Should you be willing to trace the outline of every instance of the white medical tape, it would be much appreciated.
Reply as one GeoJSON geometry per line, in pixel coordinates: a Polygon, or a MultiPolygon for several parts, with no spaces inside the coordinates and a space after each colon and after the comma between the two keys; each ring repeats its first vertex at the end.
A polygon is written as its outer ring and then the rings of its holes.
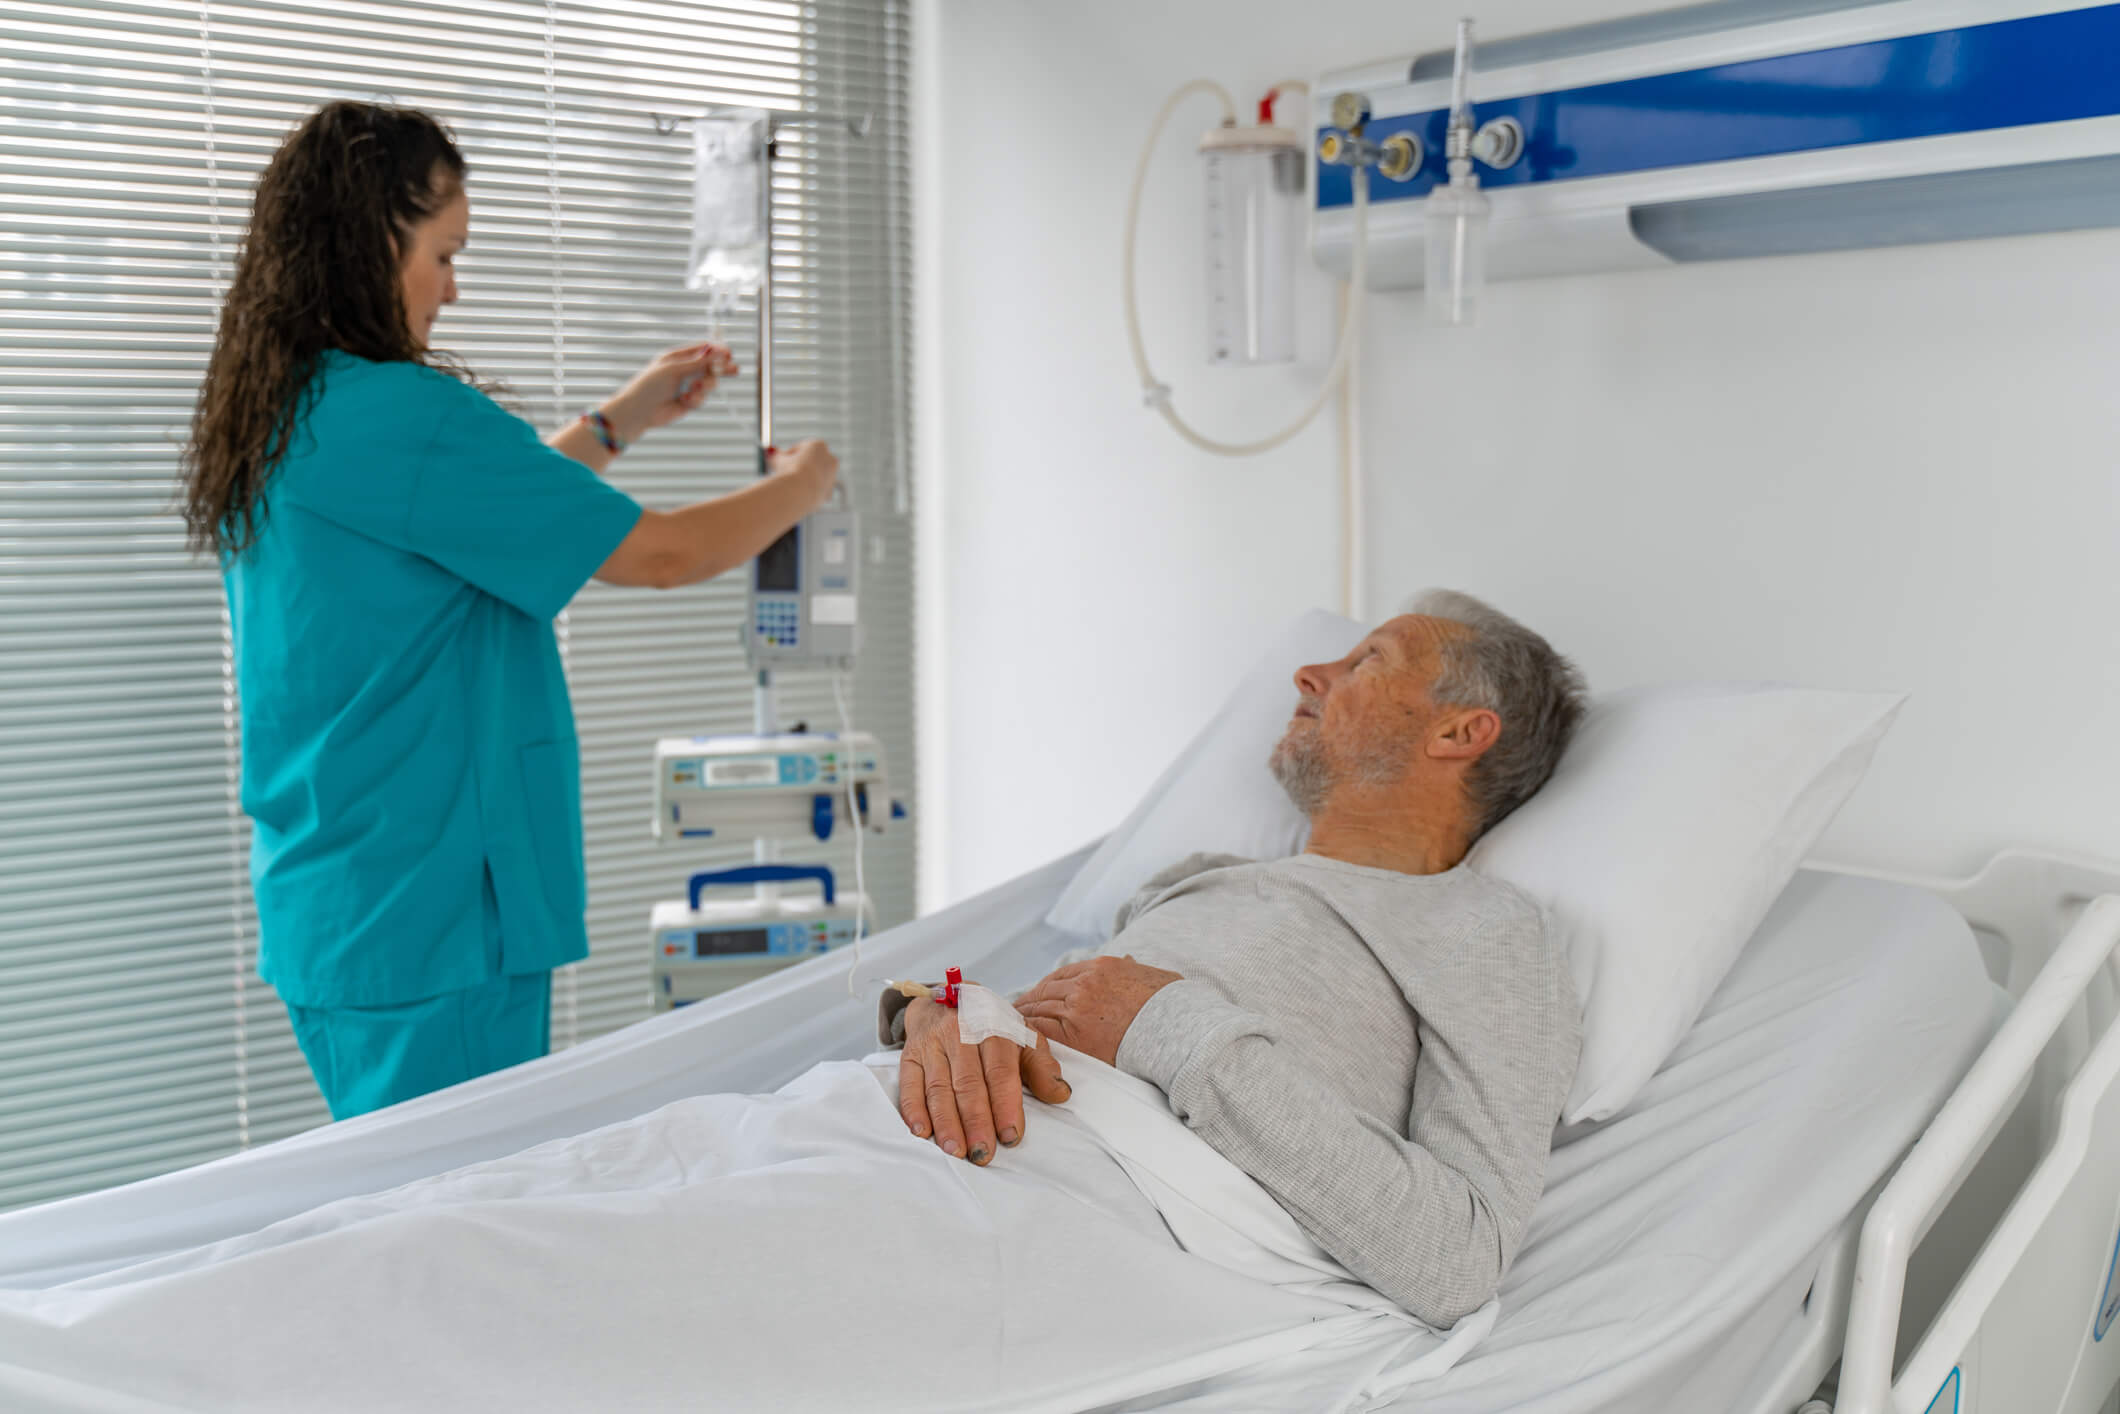
{"type": "Polygon", "coordinates": [[[991,1037],[998,1037],[1025,1047],[1036,1048],[1038,1037],[1008,1000],[992,990],[976,984],[965,983],[959,986],[958,1017],[960,1041],[965,1044],[975,1044],[991,1037]]]}

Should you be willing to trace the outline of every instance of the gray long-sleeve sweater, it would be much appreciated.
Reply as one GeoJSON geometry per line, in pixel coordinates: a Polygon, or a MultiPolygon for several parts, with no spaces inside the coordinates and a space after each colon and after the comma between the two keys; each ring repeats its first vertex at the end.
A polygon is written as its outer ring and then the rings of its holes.
{"type": "Polygon", "coordinates": [[[1511,886],[1459,867],[1439,875],[1410,875],[1309,855],[1263,862],[1197,854],[1157,876],[1122,910],[1108,951],[1184,975],[1149,999],[1128,1030],[1117,1053],[1118,1066],[1161,1087],[1185,1123],[1267,1189],[1327,1251],[1367,1282],[1428,1322],[1446,1327],[1488,1300],[1514,1257],[1544,1182],[1552,1134],[1579,1061],[1580,1013],[1565,960],[1548,940],[1537,905],[1511,886]]]}

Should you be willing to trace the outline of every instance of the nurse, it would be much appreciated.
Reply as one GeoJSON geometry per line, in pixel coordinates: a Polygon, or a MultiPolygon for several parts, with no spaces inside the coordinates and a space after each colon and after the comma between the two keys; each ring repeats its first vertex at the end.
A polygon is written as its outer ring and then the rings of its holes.
{"type": "Polygon", "coordinates": [[[428,345],[438,313],[458,297],[452,261],[469,240],[465,161],[437,121],[408,109],[336,101],[314,114],[284,143],[262,175],[186,451],[186,515],[194,545],[219,557],[231,614],[242,722],[241,800],[254,825],[252,873],[261,932],[259,970],[285,1000],[296,1036],[335,1118],[346,1118],[546,1053],[551,969],[587,956],[578,746],[551,621],[588,580],[663,589],[697,582],[745,564],[830,494],[837,463],[821,442],[777,454],[766,477],[734,494],[667,512],[646,510],[599,475],[643,434],[689,414],[735,366],[726,349],[704,343],[663,353],[614,395],[547,439],[494,401],[458,361],[428,345]]]}

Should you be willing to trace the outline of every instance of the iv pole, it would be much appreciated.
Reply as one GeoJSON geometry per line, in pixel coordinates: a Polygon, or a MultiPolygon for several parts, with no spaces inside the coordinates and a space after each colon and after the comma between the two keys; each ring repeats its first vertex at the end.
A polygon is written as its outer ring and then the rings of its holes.
{"type": "MultiPolygon", "coordinates": [[[[783,127],[843,125],[854,138],[865,139],[872,123],[869,113],[850,116],[818,113],[766,113],[763,158],[764,195],[760,227],[765,263],[756,298],[756,371],[755,408],[758,431],[758,475],[767,475],[774,438],[773,376],[772,168],[777,157],[778,133],[783,127]]],[[[777,733],[777,699],[771,668],[759,667],[754,681],[754,733],[762,737],[777,733]]],[[[758,862],[770,862],[765,852],[772,846],[760,841],[758,862]]],[[[657,131],[674,131],[674,124],[665,129],[665,119],[656,116],[657,131]]]]}
{"type": "MultiPolygon", "coordinates": [[[[817,113],[766,113],[762,173],[764,186],[760,231],[765,260],[756,298],[756,357],[755,412],[757,424],[757,473],[762,477],[770,473],[769,459],[775,444],[773,358],[773,227],[772,170],[778,154],[778,133],[784,126],[844,124],[851,136],[864,140],[870,130],[871,115],[840,116],[817,113]]],[[[756,668],[753,689],[753,731],[761,739],[778,734],[777,692],[770,666],[756,668]]],[[[763,865],[779,862],[779,842],[762,838],[754,840],[754,862],[763,865]]],[[[777,885],[756,885],[759,898],[777,897],[777,885]]],[[[674,130],[674,123],[668,129],[659,115],[655,118],[658,131],[674,130]]]]}
{"type": "MultiPolygon", "coordinates": [[[[761,478],[769,474],[770,449],[774,446],[772,352],[773,312],[773,271],[772,170],[776,159],[778,121],[769,114],[764,133],[762,223],[763,266],[756,301],[756,358],[755,411],[757,427],[757,473],[761,478]]],[[[771,668],[763,665],[756,670],[754,686],[754,733],[763,738],[777,732],[777,698],[771,668]]],[[[753,843],[756,862],[771,863],[778,856],[775,844],[762,839],[753,843]]],[[[757,574],[755,562],[749,572],[757,574]]]]}
{"type": "MultiPolygon", "coordinates": [[[[778,155],[778,134],[782,128],[793,126],[843,126],[855,140],[866,140],[873,120],[869,113],[855,115],[764,111],[763,116],[759,226],[763,263],[756,294],[756,358],[755,413],[757,421],[757,475],[768,476],[775,442],[773,322],[773,167],[778,155]]],[[[753,733],[761,739],[778,735],[777,693],[771,666],[760,663],[753,671],[753,733]]],[[[754,863],[764,866],[778,864],[778,841],[754,836],[754,863]]],[[[649,115],[658,134],[673,134],[684,120],[653,112],[649,115]]],[[[855,809],[850,765],[848,800],[852,827],[856,831],[857,869],[859,873],[859,832],[864,823],[855,809]]],[[[754,897],[762,903],[777,899],[780,890],[776,882],[755,882],[754,897]]],[[[748,624],[743,634],[748,647],[755,642],[753,629],[748,624]]],[[[754,576],[759,572],[755,558],[749,569],[754,576]]],[[[860,931],[857,926],[856,940],[857,960],[860,931]]]]}
{"type": "MultiPolygon", "coordinates": [[[[772,170],[778,154],[778,131],[789,126],[843,126],[856,140],[867,139],[873,115],[767,111],[764,115],[760,232],[765,261],[756,296],[756,359],[755,411],[757,423],[757,474],[762,477],[769,474],[774,437],[773,374],[772,170]]],[[[756,668],[753,689],[753,732],[762,739],[778,734],[777,694],[771,667],[756,668]]],[[[754,863],[778,863],[778,842],[762,838],[754,840],[754,863]]],[[[650,113],[656,131],[665,136],[676,132],[684,120],[650,113]]],[[[777,897],[778,885],[763,883],[754,886],[760,899],[777,897]]],[[[756,574],[755,561],[749,571],[756,574]]]]}

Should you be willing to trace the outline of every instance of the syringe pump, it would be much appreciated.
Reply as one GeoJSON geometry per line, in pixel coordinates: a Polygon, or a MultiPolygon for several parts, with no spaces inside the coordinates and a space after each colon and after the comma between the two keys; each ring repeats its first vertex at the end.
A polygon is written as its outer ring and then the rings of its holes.
{"type": "Polygon", "coordinates": [[[820,866],[762,865],[693,874],[688,882],[688,898],[656,904],[651,917],[654,1009],[660,1012],[701,1000],[855,941],[869,906],[865,897],[837,892],[831,870],[820,866]],[[814,879],[821,887],[821,895],[758,894],[708,902],[701,897],[708,887],[787,883],[814,879]]]}
{"type": "Polygon", "coordinates": [[[887,799],[882,747],[871,733],[850,733],[793,733],[770,736],[711,736],[664,738],[656,746],[654,831],[658,840],[828,840],[851,823],[848,795],[850,783],[861,825],[880,832],[889,820],[905,818],[904,807],[887,799]]]}

